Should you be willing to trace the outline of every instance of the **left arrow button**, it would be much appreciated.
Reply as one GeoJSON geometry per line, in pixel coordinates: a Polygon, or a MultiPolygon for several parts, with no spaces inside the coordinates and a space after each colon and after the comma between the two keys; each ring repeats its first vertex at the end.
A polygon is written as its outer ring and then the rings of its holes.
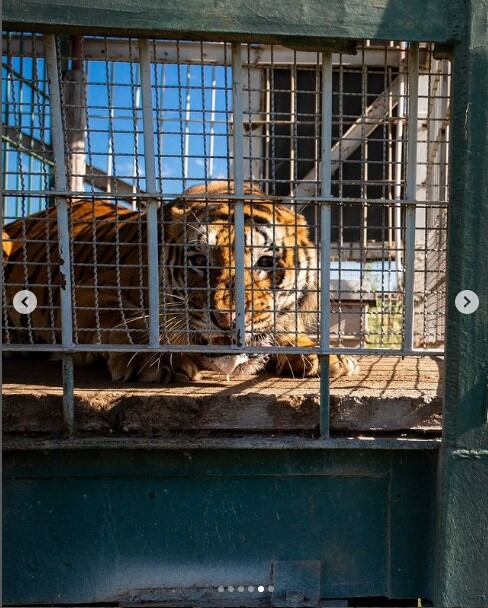
{"type": "Polygon", "coordinates": [[[37,305],[37,300],[36,295],[32,292],[28,290],[21,290],[14,295],[13,301],[13,305],[16,311],[20,314],[30,314],[36,309],[37,305]]]}

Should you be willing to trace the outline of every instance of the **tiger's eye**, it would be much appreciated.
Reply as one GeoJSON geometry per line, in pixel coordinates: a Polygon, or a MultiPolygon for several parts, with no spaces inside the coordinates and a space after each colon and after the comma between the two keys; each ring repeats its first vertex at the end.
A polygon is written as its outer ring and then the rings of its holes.
{"type": "Polygon", "coordinates": [[[192,265],[199,268],[205,268],[207,265],[207,257],[203,254],[196,254],[189,257],[189,260],[192,265]]]}
{"type": "Polygon", "coordinates": [[[276,260],[272,257],[274,256],[265,255],[263,256],[262,256],[258,259],[256,264],[256,268],[267,271],[273,269],[276,264],[276,260]]]}

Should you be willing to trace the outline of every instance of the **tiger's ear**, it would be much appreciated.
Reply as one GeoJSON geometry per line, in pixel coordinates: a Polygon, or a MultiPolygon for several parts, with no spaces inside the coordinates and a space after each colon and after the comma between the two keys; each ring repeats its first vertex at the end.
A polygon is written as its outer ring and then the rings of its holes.
{"type": "Polygon", "coordinates": [[[199,184],[186,189],[182,194],[169,204],[169,211],[172,217],[176,218],[181,216],[188,211],[190,207],[200,206],[206,203],[208,195],[223,194],[233,193],[234,189],[233,182],[225,180],[211,181],[207,184],[199,184]]]}
{"type": "MultiPolygon", "coordinates": [[[[215,180],[205,184],[201,184],[193,186],[187,189],[182,193],[182,197],[188,197],[188,200],[206,201],[207,196],[233,194],[235,193],[234,180],[215,180]]],[[[250,195],[254,194],[262,197],[265,194],[251,182],[244,182],[243,190],[245,195],[250,195]]]]}
{"type": "MultiPolygon", "coordinates": [[[[183,193],[168,205],[170,216],[176,218],[180,217],[190,209],[199,206],[206,205],[208,200],[213,196],[222,194],[225,201],[225,194],[234,194],[235,190],[233,180],[216,180],[205,184],[196,185],[186,189],[183,193]]],[[[251,183],[245,181],[244,186],[244,194],[248,195],[255,194],[259,196],[263,196],[263,192],[251,183]]]]}
{"type": "Polygon", "coordinates": [[[168,219],[177,219],[184,215],[187,208],[187,202],[183,197],[179,197],[164,206],[164,211],[165,217],[168,217],[168,219]]]}

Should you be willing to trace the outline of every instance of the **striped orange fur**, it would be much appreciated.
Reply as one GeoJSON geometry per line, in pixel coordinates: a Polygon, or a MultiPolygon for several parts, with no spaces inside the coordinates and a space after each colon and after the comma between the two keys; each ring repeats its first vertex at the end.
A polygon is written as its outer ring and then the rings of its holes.
{"type": "MultiPolygon", "coordinates": [[[[225,181],[189,189],[180,197],[160,209],[160,315],[161,345],[175,343],[229,344],[235,319],[234,202],[225,197],[233,192],[233,186],[225,181]],[[218,195],[219,201],[208,202],[205,194],[218,195]]],[[[144,210],[140,213],[102,200],[72,202],[70,207],[73,271],[74,330],[79,344],[123,344],[148,342],[146,220],[144,210]]],[[[316,296],[317,261],[314,244],[310,240],[305,219],[288,207],[264,199],[261,192],[246,185],[245,193],[258,196],[254,201],[244,203],[245,227],[245,250],[246,342],[251,345],[313,346],[313,341],[305,333],[305,316],[316,296]]],[[[7,302],[20,289],[28,288],[36,293],[39,307],[30,315],[30,327],[13,309],[9,310],[10,323],[16,327],[16,342],[31,338],[37,342],[52,343],[61,341],[59,260],[56,209],[51,208],[6,226],[9,253],[5,268],[7,302]]],[[[106,361],[113,380],[167,381],[197,379],[201,369],[219,369],[219,358],[208,355],[176,353],[137,354],[120,352],[78,353],[75,360],[80,364],[88,364],[101,357],[106,361]]],[[[317,375],[319,367],[316,354],[298,355],[250,356],[246,361],[236,360],[236,372],[253,373],[266,366],[278,373],[302,377],[317,375]]],[[[349,357],[331,357],[331,377],[351,372],[355,365],[349,357]]]]}

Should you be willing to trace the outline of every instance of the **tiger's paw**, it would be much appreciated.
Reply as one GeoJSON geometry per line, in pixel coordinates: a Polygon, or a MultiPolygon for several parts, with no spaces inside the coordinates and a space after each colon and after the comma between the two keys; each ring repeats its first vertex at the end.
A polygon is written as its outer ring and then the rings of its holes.
{"type": "Polygon", "coordinates": [[[174,383],[186,383],[200,380],[199,368],[195,361],[189,356],[184,354],[172,354],[153,357],[154,361],[150,365],[142,366],[136,375],[137,381],[143,382],[167,384],[174,383]]]}
{"type": "Polygon", "coordinates": [[[134,372],[134,367],[133,363],[135,355],[131,353],[125,353],[111,352],[106,355],[107,366],[111,376],[111,380],[114,382],[126,382],[130,380],[134,372]]]}
{"type": "Polygon", "coordinates": [[[331,355],[329,359],[329,376],[331,380],[338,378],[342,376],[350,376],[359,371],[359,368],[354,358],[347,355],[331,355]]]}
{"type": "Polygon", "coordinates": [[[197,360],[191,356],[186,354],[174,354],[169,356],[166,361],[165,368],[166,376],[163,383],[175,382],[184,383],[199,381],[201,377],[197,360]]]}
{"type": "Polygon", "coordinates": [[[318,375],[319,369],[319,359],[317,355],[313,354],[299,354],[295,355],[276,355],[276,373],[279,375],[286,375],[298,378],[314,377],[318,375]]]}
{"type": "MultiPolygon", "coordinates": [[[[319,359],[317,355],[313,353],[304,354],[276,355],[276,373],[279,375],[286,375],[299,378],[313,377],[318,375],[319,371],[319,359]]],[[[296,336],[285,335],[280,337],[279,341],[282,346],[294,346],[304,348],[313,347],[317,345],[313,340],[304,334],[300,334],[296,336]]]]}
{"type": "Polygon", "coordinates": [[[175,382],[187,383],[191,381],[198,381],[200,377],[199,368],[196,362],[189,356],[181,354],[136,353],[110,353],[107,360],[107,364],[113,381],[118,382],[126,382],[132,380],[143,383],[156,383],[167,384],[175,382]]]}
{"type": "MultiPolygon", "coordinates": [[[[307,354],[305,355],[277,355],[276,371],[278,375],[287,375],[298,378],[318,377],[320,370],[320,360],[318,356],[314,354],[307,354]]],[[[331,381],[343,376],[350,376],[359,371],[359,368],[354,358],[344,355],[331,355],[329,358],[329,376],[331,381]]]]}

